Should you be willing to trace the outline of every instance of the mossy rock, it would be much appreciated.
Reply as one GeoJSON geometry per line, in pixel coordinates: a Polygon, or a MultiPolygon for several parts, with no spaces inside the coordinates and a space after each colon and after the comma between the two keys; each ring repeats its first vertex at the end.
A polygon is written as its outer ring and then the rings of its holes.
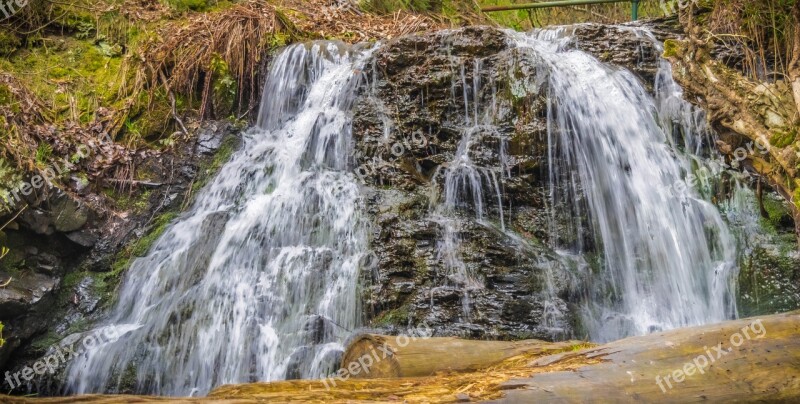
{"type": "Polygon", "coordinates": [[[373,324],[378,327],[384,327],[393,325],[396,326],[403,327],[407,326],[410,316],[410,311],[408,307],[404,306],[399,308],[385,312],[373,321],[373,324]]]}
{"type": "Polygon", "coordinates": [[[739,295],[738,300],[739,312],[740,316],[753,316],[778,313],[794,310],[800,308],[800,257],[792,257],[792,251],[796,246],[791,240],[787,240],[786,245],[776,251],[769,251],[763,248],[756,248],[743,264],[739,276],[739,295]]]}
{"type": "Polygon", "coordinates": [[[74,200],[68,197],[61,198],[52,208],[53,210],[53,224],[57,231],[64,232],[69,232],[77,230],[83,227],[86,223],[88,219],[88,213],[86,209],[82,207],[74,200]]]}
{"type": "Polygon", "coordinates": [[[773,133],[770,139],[770,144],[778,148],[783,148],[788,146],[794,143],[796,139],[797,135],[797,128],[792,128],[785,131],[777,131],[773,133]]]}
{"type": "Polygon", "coordinates": [[[142,237],[129,245],[117,255],[117,259],[112,266],[112,274],[116,276],[122,273],[130,264],[131,260],[137,257],[141,257],[146,255],[150,248],[166,230],[171,221],[179,215],[174,212],[167,212],[157,217],[150,226],[146,234],[142,237]]]}
{"type": "Polygon", "coordinates": [[[682,47],[680,41],[672,39],[667,39],[664,43],[663,48],[664,46],[663,58],[680,57],[682,47]]]}

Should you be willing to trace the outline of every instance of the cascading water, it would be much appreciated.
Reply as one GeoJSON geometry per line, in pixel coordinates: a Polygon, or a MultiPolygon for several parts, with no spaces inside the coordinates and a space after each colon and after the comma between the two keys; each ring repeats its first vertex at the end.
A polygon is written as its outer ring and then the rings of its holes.
{"type": "MultiPolygon", "coordinates": [[[[479,101],[484,84],[481,80],[482,60],[475,59],[472,66],[472,81],[466,78],[466,65],[456,67],[460,70],[460,83],[453,83],[453,99],[457,99],[456,94],[457,88],[461,88],[465,113],[461,138],[458,144],[453,160],[441,167],[434,178],[443,177],[442,195],[434,199],[433,216],[442,229],[442,235],[438,245],[438,258],[443,263],[449,280],[455,285],[462,288],[463,294],[462,304],[465,320],[469,321],[470,311],[469,291],[484,287],[481,279],[465,264],[460,255],[461,240],[459,234],[462,222],[458,215],[460,210],[474,210],[474,217],[479,223],[487,224],[488,208],[487,203],[497,202],[500,228],[505,231],[502,201],[502,189],[498,180],[505,172],[504,167],[481,167],[472,161],[470,154],[473,144],[495,134],[491,119],[495,114],[494,105],[483,106],[479,101]]],[[[501,164],[505,139],[499,139],[501,164]]]]}
{"type": "MultiPolygon", "coordinates": [[[[693,169],[691,162],[672,147],[671,120],[688,128],[692,125],[672,107],[681,102],[679,88],[673,81],[665,62],[656,85],[657,99],[651,97],[641,83],[627,70],[611,68],[590,55],[571,46],[569,33],[562,29],[542,31],[530,35],[512,34],[519,46],[533,48],[542,59],[549,76],[548,140],[550,155],[551,204],[561,200],[579,200],[578,195],[586,195],[585,202],[572,204],[577,240],[582,240],[580,219],[584,213],[588,215],[587,226],[601,253],[600,270],[588,272],[587,291],[582,314],[584,325],[594,341],[604,341],[666,329],[725,320],[737,315],[733,293],[736,265],[735,243],[715,206],[697,196],[695,190],[677,191],[672,187],[693,169]]],[[[585,247],[580,241],[570,246],[553,245],[583,253],[585,247]]]]}
{"type": "MultiPolygon", "coordinates": [[[[127,273],[118,302],[103,327],[115,327],[124,334],[119,339],[94,347],[71,363],[67,388],[70,392],[103,392],[129,388],[132,374],[136,392],[172,395],[203,394],[218,384],[321,376],[329,371],[345,337],[358,325],[357,280],[362,260],[369,252],[369,233],[359,188],[347,166],[352,146],[349,115],[371,51],[326,41],[289,47],[274,61],[266,84],[257,127],[243,135],[244,146],[199,195],[192,209],[170,226],[145,258],[137,259],[127,273]]],[[[568,31],[542,31],[532,35],[508,33],[518,46],[532,49],[547,77],[550,204],[567,200],[574,218],[574,243],[553,241],[551,247],[570,261],[599,262],[597,269],[584,271],[586,290],[582,299],[582,321],[593,340],[602,341],[659,330],[722,320],[737,315],[733,295],[736,247],[718,210],[690,188],[678,193],[672,187],[699,164],[695,157],[707,133],[696,123],[702,121],[684,101],[664,62],[652,97],[629,71],[609,67],[586,53],[571,47],[568,31]]],[[[466,219],[504,233],[516,248],[525,249],[529,242],[505,227],[503,181],[511,175],[505,156],[506,143],[494,125],[495,105],[481,105],[479,93],[496,90],[481,81],[482,60],[476,59],[471,66],[460,66],[461,82],[453,84],[453,100],[463,97],[465,115],[460,127],[461,137],[452,160],[440,165],[433,177],[440,194],[433,198],[429,214],[441,227],[436,257],[447,270],[448,286],[463,289],[464,319],[470,321],[470,291],[485,286],[459,254],[466,219]],[[483,141],[498,145],[499,166],[484,167],[470,149],[483,141]]],[[[565,337],[564,307],[544,302],[542,325],[554,336],[565,337]]],[[[393,129],[387,106],[380,103],[385,139],[393,129]]],[[[548,266],[543,293],[556,294],[548,266]]]]}
{"type": "Polygon", "coordinates": [[[288,377],[317,377],[330,371],[342,334],[357,326],[356,279],[361,258],[367,249],[367,225],[361,217],[359,189],[347,167],[351,139],[349,115],[356,88],[362,79],[361,66],[371,52],[329,41],[289,47],[274,61],[264,91],[258,127],[244,134],[244,146],[201,193],[192,209],[170,226],[145,258],[136,260],[126,275],[117,305],[106,324],[127,332],[118,340],[97,346],[73,362],[69,371],[68,390],[75,393],[117,391],[127,373],[134,372],[136,392],[172,395],[202,394],[221,384],[282,379],[288,377]]]}

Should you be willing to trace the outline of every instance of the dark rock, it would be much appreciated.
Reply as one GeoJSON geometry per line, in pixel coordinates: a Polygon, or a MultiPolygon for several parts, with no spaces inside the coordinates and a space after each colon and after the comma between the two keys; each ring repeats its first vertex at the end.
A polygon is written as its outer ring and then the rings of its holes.
{"type": "Polygon", "coordinates": [[[68,232],[72,232],[81,229],[86,223],[88,219],[88,212],[86,208],[80,204],[80,202],[73,199],[64,194],[60,194],[51,205],[51,213],[53,225],[55,230],[63,233],[68,232]]]}
{"type": "MultiPolygon", "coordinates": [[[[541,244],[549,237],[544,230],[533,236],[531,223],[542,224],[548,221],[544,199],[530,196],[547,194],[546,128],[545,71],[537,66],[539,60],[531,50],[511,47],[504,33],[490,28],[473,28],[402,38],[380,49],[375,55],[378,77],[370,92],[356,100],[353,132],[356,139],[354,165],[368,189],[367,207],[375,223],[373,244],[375,260],[372,270],[364,272],[366,310],[374,325],[398,331],[425,322],[439,335],[456,335],[480,338],[553,337],[554,327],[543,322],[545,307],[567,308],[560,296],[570,295],[568,282],[555,282],[554,290],[545,292],[544,268],[551,272],[567,271],[560,259],[541,244]],[[442,197],[446,168],[454,158],[462,138],[469,131],[473,139],[469,146],[469,157],[487,178],[493,178],[504,191],[499,198],[492,190],[492,181],[483,180],[484,199],[480,202],[487,220],[478,220],[475,201],[458,204],[453,220],[460,245],[458,253],[468,271],[477,275],[480,284],[469,285],[457,274],[448,272],[448,267],[438,251],[446,227],[435,211],[442,197]],[[489,114],[492,126],[474,126],[475,107],[480,115],[489,114]],[[519,239],[511,233],[529,235],[519,239]]],[[[570,335],[568,312],[564,309],[557,333],[570,335]]],[[[567,279],[564,274],[553,279],[567,279]]]]}
{"type": "Polygon", "coordinates": [[[96,293],[94,289],[94,285],[95,281],[93,277],[87,276],[81,280],[75,288],[75,293],[73,301],[77,304],[79,310],[85,314],[91,314],[97,307],[101,299],[96,293]]]}
{"type": "Polygon", "coordinates": [[[58,284],[58,280],[42,274],[36,273],[24,273],[20,276],[16,277],[4,274],[0,278],[5,283],[9,278],[12,281],[5,287],[0,289],[0,320],[6,320],[13,319],[17,313],[24,312],[27,307],[35,305],[50,292],[54,290],[58,284]]]}
{"type": "MultiPolygon", "coordinates": [[[[68,334],[85,327],[97,319],[103,305],[113,298],[114,283],[119,277],[103,277],[96,272],[108,272],[119,258],[118,254],[126,245],[147,234],[155,216],[169,210],[179,210],[198,175],[200,164],[208,164],[226,136],[231,136],[237,130],[227,122],[208,122],[197,129],[202,141],[197,144],[193,141],[176,145],[174,151],[162,154],[142,153],[136,164],[139,171],[153,174],[147,181],[167,185],[148,189],[132,187],[126,191],[126,198],[140,203],[119,207],[100,190],[74,176],[68,193],[55,188],[40,190],[25,197],[28,206],[10,226],[6,227],[4,243],[12,252],[0,262],[0,283],[13,278],[9,286],[0,289],[0,318],[5,326],[6,345],[0,349],[0,370],[15,369],[42,356],[41,347],[46,341],[49,346],[68,334]]],[[[46,387],[36,387],[40,394],[60,393],[61,383],[42,379],[46,387]]],[[[11,217],[0,218],[4,222],[11,217]]]]}
{"type": "MultiPolygon", "coordinates": [[[[352,160],[354,170],[366,187],[366,204],[374,225],[370,269],[363,274],[365,309],[370,325],[398,332],[424,322],[439,335],[456,335],[477,338],[564,338],[579,334],[570,301],[578,301],[586,264],[551,250],[547,245],[582,246],[590,255],[595,247],[585,218],[578,218],[583,230],[577,229],[571,200],[558,201],[549,207],[547,123],[547,71],[533,49],[514,47],[504,32],[483,26],[399,38],[376,51],[372,81],[355,102],[353,125],[355,151],[352,160]],[[475,184],[465,183],[455,190],[463,196],[444,220],[436,209],[442,202],[447,171],[467,133],[470,137],[468,157],[479,174],[481,200],[472,200],[475,184]],[[439,251],[449,222],[458,245],[455,254],[466,272],[475,276],[470,282],[459,273],[454,273],[439,251]]],[[[571,27],[573,39],[571,44],[612,65],[625,67],[652,88],[659,65],[659,50],[652,39],[631,28],[588,24],[571,27]]],[[[653,34],[660,40],[677,34],[667,27],[653,34]]]]}
{"type": "Polygon", "coordinates": [[[65,235],[68,239],[77,244],[83,247],[89,248],[94,246],[97,242],[100,237],[99,233],[94,229],[88,229],[66,233],[65,235]]]}

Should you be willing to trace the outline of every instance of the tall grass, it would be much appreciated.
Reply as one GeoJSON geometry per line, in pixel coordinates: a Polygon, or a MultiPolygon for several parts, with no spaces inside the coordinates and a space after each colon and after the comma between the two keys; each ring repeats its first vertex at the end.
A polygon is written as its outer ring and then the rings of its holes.
{"type": "Polygon", "coordinates": [[[727,60],[728,64],[738,68],[751,78],[762,81],[780,80],[786,78],[794,44],[795,31],[800,28],[793,23],[791,10],[797,0],[717,0],[712,3],[705,34],[719,46],[729,50],[731,55],[741,55],[741,58],[727,60]]]}

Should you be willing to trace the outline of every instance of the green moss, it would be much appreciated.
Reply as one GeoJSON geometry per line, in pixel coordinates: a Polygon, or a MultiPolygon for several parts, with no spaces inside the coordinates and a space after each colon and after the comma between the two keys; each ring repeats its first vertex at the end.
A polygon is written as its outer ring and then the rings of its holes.
{"type": "Polygon", "coordinates": [[[664,47],[663,58],[677,57],[679,56],[679,52],[681,48],[681,45],[679,41],[672,39],[665,40],[663,47],[664,47]]]}
{"type": "Polygon", "coordinates": [[[800,260],[791,257],[788,251],[797,249],[796,241],[791,237],[785,240],[775,239],[780,244],[775,251],[769,251],[762,248],[757,248],[744,259],[739,276],[739,292],[737,301],[740,316],[744,317],[787,312],[800,308],[800,264],[800,260]]]}
{"type": "Polygon", "coordinates": [[[219,117],[228,115],[233,111],[237,98],[238,83],[230,72],[228,65],[220,55],[216,53],[212,55],[210,70],[212,73],[212,85],[215,114],[219,117]]]}
{"type": "Polygon", "coordinates": [[[174,212],[167,212],[155,218],[144,236],[128,245],[121,251],[117,255],[109,273],[105,273],[102,279],[104,285],[111,284],[115,284],[122,272],[128,268],[132,260],[138,257],[145,256],[155,242],[166,230],[171,221],[179,215],[174,212]]]}
{"type": "Polygon", "coordinates": [[[799,210],[800,208],[800,188],[798,188],[794,191],[793,200],[795,205],[799,210]]]}
{"type": "Polygon", "coordinates": [[[770,144],[775,147],[782,148],[786,147],[792,144],[795,140],[797,136],[797,128],[793,128],[786,131],[777,131],[773,133],[770,139],[770,144]]]}
{"type": "Polygon", "coordinates": [[[65,332],[66,335],[74,334],[75,333],[79,333],[87,331],[90,327],[90,323],[88,319],[84,317],[80,317],[74,322],[73,322],[65,332]]]}
{"type": "Polygon", "coordinates": [[[392,310],[385,312],[372,321],[373,325],[377,327],[382,327],[392,325],[400,326],[403,327],[408,325],[410,314],[409,308],[406,306],[402,306],[402,307],[392,310]]]}
{"type": "Polygon", "coordinates": [[[51,347],[57,344],[62,338],[60,335],[52,331],[49,332],[34,339],[30,346],[33,353],[38,353],[43,354],[51,347]]]}
{"type": "Polygon", "coordinates": [[[186,11],[190,10],[195,11],[204,11],[209,9],[210,5],[207,0],[167,0],[168,5],[172,8],[179,11],[186,11]]]}
{"type": "Polygon", "coordinates": [[[81,39],[87,39],[96,30],[95,23],[95,16],[90,12],[91,8],[87,8],[81,5],[77,4],[72,5],[64,3],[65,4],[56,4],[53,9],[53,13],[56,17],[53,20],[54,25],[58,26],[68,32],[75,34],[75,36],[81,39]]]}
{"type": "Polygon", "coordinates": [[[74,111],[78,114],[80,121],[85,123],[93,119],[99,105],[120,110],[126,102],[119,97],[121,83],[125,81],[120,72],[122,61],[120,57],[108,57],[102,47],[89,40],[81,40],[73,38],[47,37],[45,41],[51,45],[19,50],[12,59],[0,59],[0,69],[10,72],[38,97],[51,103],[56,121],[72,119],[74,111]]]}
{"type": "Polygon", "coordinates": [[[104,195],[113,200],[117,208],[127,211],[132,211],[136,213],[143,213],[149,206],[148,202],[151,195],[151,191],[147,190],[138,195],[134,195],[130,193],[120,193],[116,190],[112,188],[106,188],[102,191],[104,195]]]}
{"type": "Polygon", "coordinates": [[[762,202],[764,209],[767,213],[768,218],[763,218],[764,222],[763,225],[771,234],[775,234],[779,231],[793,229],[793,221],[791,212],[788,205],[782,200],[765,197],[762,202]]]}
{"type": "Polygon", "coordinates": [[[160,216],[155,219],[150,231],[143,237],[133,243],[129,250],[132,257],[140,257],[145,256],[149,249],[154,243],[165,231],[172,220],[176,218],[179,215],[175,213],[167,213],[160,216]]]}
{"type": "Polygon", "coordinates": [[[14,97],[10,89],[7,85],[3,84],[1,85],[0,86],[0,105],[6,106],[11,104],[11,103],[15,101],[14,97]]]}
{"type": "Polygon", "coordinates": [[[379,14],[387,14],[402,10],[421,12],[428,11],[434,11],[435,8],[441,9],[441,2],[429,0],[362,0],[360,3],[361,8],[368,12],[379,14]]]}

